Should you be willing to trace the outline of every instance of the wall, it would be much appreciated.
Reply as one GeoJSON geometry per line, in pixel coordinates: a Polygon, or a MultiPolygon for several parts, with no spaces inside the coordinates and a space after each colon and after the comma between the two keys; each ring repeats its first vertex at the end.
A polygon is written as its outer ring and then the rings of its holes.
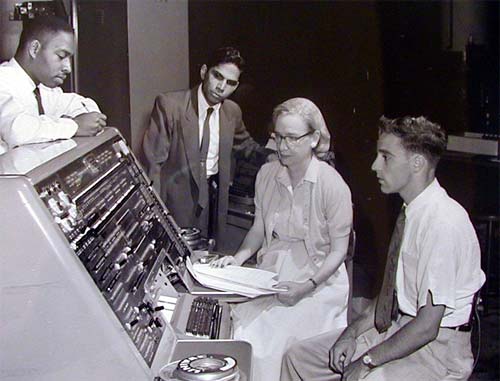
{"type": "Polygon", "coordinates": [[[126,140],[130,143],[131,131],[129,101],[128,41],[127,36],[127,0],[77,0],[78,33],[78,92],[83,95],[91,97],[99,104],[101,111],[107,115],[107,125],[118,128],[126,140]]]}
{"type": "Polygon", "coordinates": [[[458,51],[464,51],[469,39],[472,39],[475,43],[484,44],[489,42],[488,27],[485,21],[488,16],[489,9],[491,6],[490,1],[479,0],[473,1],[449,0],[441,3],[442,12],[443,38],[443,48],[458,51]]]}
{"type": "Polygon", "coordinates": [[[14,54],[18,44],[20,34],[22,30],[22,21],[9,21],[9,13],[13,11],[15,4],[19,2],[18,0],[1,0],[0,5],[0,62],[2,62],[10,59],[14,54]]]}
{"type": "Polygon", "coordinates": [[[131,145],[134,151],[139,154],[144,130],[147,125],[156,95],[162,92],[188,88],[189,83],[188,2],[179,0],[171,1],[149,0],[129,0],[127,5],[128,15],[128,38],[130,94],[131,145]]]}
{"type": "MultiPolygon", "coordinates": [[[[0,7],[0,62],[8,60],[13,56],[17,47],[20,34],[22,30],[22,21],[10,21],[9,16],[13,13],[15,4],[23,3],[19,0],[0,0],[0,7]]],[[[61,0],[62,5],[63,5],[68,16],[70,15],[70,6],[71,0],[61,0]]],[[[32,4],[33,3],[45,0],[31,0],[32,4]]]]}

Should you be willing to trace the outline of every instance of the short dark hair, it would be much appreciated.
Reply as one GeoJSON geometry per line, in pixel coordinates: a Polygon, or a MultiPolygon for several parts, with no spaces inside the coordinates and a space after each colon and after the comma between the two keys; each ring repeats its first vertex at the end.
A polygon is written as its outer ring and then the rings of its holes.
{"type": "Polygon", "coordinates": [[[400,138],[403,146],[407,151],[422,154],[435,166],[437,165],[441,156],[446,148],[446,133],[439,124],[431,122],[426,118],[422,116],[416,117],[412,117],[406,116],[394,119],[390,119],[382,116],[379,121],[379,134],[385,133],[394,135],[400,138]]]}
{"type": "Polygon", "coordinates": [[[221,47],[212,52],[206,64],[209,69],[215,66],[226,63],[231,63],[238,67],[238,69],[242,72],[244,68],[245,64],[245,60],[241,55],[240,51],[235,48],[231,47],[221,47]]]}
{"type": "Polygon", "coordinates": [[[23,48],[31,41],[35,39],[41,39],[44,34],[54,34],[60,32],[65,32],[74,34],[74,31],[64,18],[53,16],[39,16],[31,20],[26,21],[23,27],[23,30],[21,34],[18,47],[18,51],[23,48]]]}

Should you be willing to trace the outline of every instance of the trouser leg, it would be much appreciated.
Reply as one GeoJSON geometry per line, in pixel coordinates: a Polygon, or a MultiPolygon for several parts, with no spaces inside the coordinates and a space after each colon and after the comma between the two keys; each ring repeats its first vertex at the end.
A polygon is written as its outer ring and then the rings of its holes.
{"type": "Polygon", "coordinates": [[[329,366],[329,351],[333,344],[341,334],[342,329],[339,329],[301,341],[293,345],[285,354],[282,361],[281,376],[281,381],[329,381],[340,380],[340,375],[333,372],[329,366]]]}

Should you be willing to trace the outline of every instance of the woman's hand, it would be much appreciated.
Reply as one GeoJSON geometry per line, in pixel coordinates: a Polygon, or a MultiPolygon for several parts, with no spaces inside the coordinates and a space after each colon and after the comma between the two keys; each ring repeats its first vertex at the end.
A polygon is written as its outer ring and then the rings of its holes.
{"type": "Polygon", "coordinates": [[[230,256],[224,256],[216,260],[211,262],[210,265],[211,267],[220,268],[227,267],[225,266],[232,265],[239,265],[234,257],[229,255],[230,256]]]}
{"type": "Polygon", "coordinates": [[[303,282],[296,282],[287,281],[283,282],[279,282],[274,288],[283,288],[288,291],[279,292],[276,294],[279,301],[283,304],[288,306],[292,306],[299,302],[303,297],[311,292],[314,288],[313,284],[309,281],[303,282]]]}

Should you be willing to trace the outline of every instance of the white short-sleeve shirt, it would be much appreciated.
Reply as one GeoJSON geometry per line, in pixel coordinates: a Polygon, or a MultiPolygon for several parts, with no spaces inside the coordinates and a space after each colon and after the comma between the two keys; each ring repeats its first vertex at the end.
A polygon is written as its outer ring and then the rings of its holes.
{"type": "Polygon", "coordinates": [[[480,267],[480,248],[474,228],[465,209],[448,195],[435,179],[426,189],[407,205],[405,227],[396,278],[397,296],[400,310],[407,315],[415,316],[420,308],[425,305],[428,291],[432,294],[434,304],[447,306],[441,323],[441,327],[454,327],[466,323],[469,319],[473,297],[485,281],[485,277],[480,267]]]}

